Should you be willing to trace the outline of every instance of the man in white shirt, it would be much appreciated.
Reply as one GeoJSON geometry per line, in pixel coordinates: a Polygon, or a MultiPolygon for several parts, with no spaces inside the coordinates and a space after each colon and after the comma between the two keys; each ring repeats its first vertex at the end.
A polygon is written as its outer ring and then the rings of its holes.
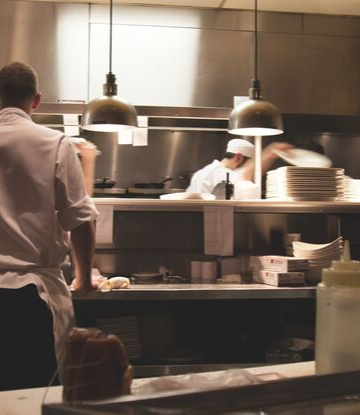
{"type": "Polygon", "coordinates": [[[1,329],[0,352],[0,390],[43,386],[47,384],[61,359],[67,335],[74,323],[74,313],[69,289],[60,270],[69,246],[69,234],[75,261],[75,278],[73,284],[74,289],[89,290],[97,288],[91,277],[94,243],[94,231],[93,222],[98,214],[92,201],[86,192],[80,163],[73,145],[62,133],[33,123],[30,116],[40,103],[41,94],[38,90],[37,75],[31,67],[22,63],[11,63],[0,70],[0,192],[1,196],[0,211],[0,325],[1,329]]]}
{"type": "MultiPolygon", "coordinates": [[[[227,145],[226,151],[222,160],[216,160],[194,173],[191,179],[189,187],[185,190],[188,192],[199,192],[212,193],[216,186],[220,183],[226,180],[229,173],[229,181],[234,184],[238,181],[243,180],[253,180],[254,170],[254,165],[253,161],[254,153],[254,145],[246,140],[234,138],[230,140],[227,145]]],[[[289,143],[272,143],[265,148],[262,154],[262,167],[263,171],[268,170],[276,156],[271,152],[275,149],[280,149],[285,150],[292,147],[289,143]]]]}

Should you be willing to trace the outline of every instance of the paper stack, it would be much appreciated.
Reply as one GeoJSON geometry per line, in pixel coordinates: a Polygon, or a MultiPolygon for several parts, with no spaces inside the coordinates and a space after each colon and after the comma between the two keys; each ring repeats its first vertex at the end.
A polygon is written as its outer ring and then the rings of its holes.
{"type": "Polygon", "coordinates": [[[283,256],[269,255],[271,256],[251,256],[251,265],[253,272],[253,282],[262,283],[277,286],[286,286],[303,285],[305,282],[305,271],[309,269],[309,263],[307,259],[298,258],[283,256]]]}

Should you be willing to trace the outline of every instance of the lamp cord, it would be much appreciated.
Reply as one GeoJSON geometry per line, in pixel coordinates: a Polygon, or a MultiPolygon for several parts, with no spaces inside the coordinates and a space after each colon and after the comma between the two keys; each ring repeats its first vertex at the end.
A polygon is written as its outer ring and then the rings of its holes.
{"type": "Polygon", "coordinates": [[[255,5],[254,12],[254,77],[257,82],[258,78],[258,71],[257,67],[258,65],[257,58],[258,52],[257,35],[258,37],[257,28],[257,0],[254,0],[255,5]]]}
{"type": "Polygon", "coordinates": [[[112,71],[112,29],[113,23],[112,25],[113,17],[113,0],[110,0],[110,26],[109,31],[110,29],[109,38],[109,73],[113,72],[112,71]]]}

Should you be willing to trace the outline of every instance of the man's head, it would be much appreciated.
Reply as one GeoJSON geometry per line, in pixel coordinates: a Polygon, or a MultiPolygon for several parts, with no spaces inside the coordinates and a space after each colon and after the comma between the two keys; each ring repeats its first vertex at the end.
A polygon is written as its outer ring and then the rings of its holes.
{"type": "Polygon", "coordinates": [[[0,109],[8,107],[14,107],[19,108],[30,114],[32,110],[36,109],[40,102],[41,95],[38,91],[38,81],[36,72],[32,67],[24,63],[18,62],[13,62],[3,67],[0,71],[0,109]]]}
{"type": "Polygon", "coordinates": [[[232,163],[231,169],[232,168],[234,169],[241,166],[247,158],[253,158],[254,154],[254,145],[247,141],[243,139],[231,139],[228,143],[224,157],[232,163]]]}

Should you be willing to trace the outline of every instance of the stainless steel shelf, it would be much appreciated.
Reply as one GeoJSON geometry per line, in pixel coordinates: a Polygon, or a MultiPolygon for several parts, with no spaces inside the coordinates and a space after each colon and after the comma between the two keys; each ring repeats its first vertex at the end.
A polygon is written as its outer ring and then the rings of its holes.
{"type": "Polygon", "coordinates": [[[95,291],[87,292],[72,292],[73,301],[158,301],[191,300],[213,300],[262,299],[315,299],[316,290],[315,287],[276,287],[260,284],[237,284],[232,285],[228,284],[155,284],[150,285],[141,284],[132,286],[128,289],[120,290],[115,290],[108,292],[95,291]]]}

